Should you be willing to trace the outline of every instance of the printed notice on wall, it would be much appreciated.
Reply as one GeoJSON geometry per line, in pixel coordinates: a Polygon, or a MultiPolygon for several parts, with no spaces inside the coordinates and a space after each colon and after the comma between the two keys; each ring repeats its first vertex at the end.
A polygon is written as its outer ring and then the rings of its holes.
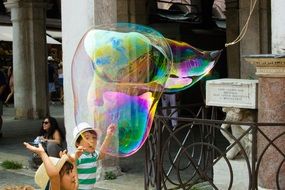
{"type": "Polygon", "coordinates": [[[215,80],[207,81],[206,88],[206,105],[212,106],[229,107],[247,108],[252,109],[256,109],[257,107],[257,80],[234,79],[217,79],[219,80],[215,80]]]}

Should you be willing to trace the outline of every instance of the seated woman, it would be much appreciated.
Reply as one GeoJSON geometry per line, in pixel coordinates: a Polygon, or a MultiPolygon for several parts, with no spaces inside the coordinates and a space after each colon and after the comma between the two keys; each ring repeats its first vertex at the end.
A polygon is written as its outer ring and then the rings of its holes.
{"type": "Polygon", "coordinates": [[[74,163],[71,163],[67,155],[66,155],[64,151],[63,154],[59,160],[59,158],[49,157],[48,156],[43,148],[41,144],[39,144],[39,147],[36,147],[24,142],[24,144],[26,148],[37,154],[42,158],[43,164],[40,166],[35,174],[35,181],[38,186],[42,189],[49,190],[77,190],[78,183],[77,182],[76,172],[74,169],[74,163]]]}
{"type": "Polygon", "coordinates": [[[59,157],[59,152],[65,149],[66,148],[65,141],[65,136],[59,127],[56,119],[50,116],[48,116],[43,120],[41,129],[39,134],[41,142],[43,142],[43,144],[46,144],[46,151],[49,156],[58,157],[59,157]]]}

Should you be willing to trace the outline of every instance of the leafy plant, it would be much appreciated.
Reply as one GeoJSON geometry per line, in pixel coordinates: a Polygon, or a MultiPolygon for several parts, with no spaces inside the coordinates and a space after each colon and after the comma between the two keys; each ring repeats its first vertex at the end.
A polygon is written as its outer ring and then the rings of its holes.
{"type": "Polygon", "coordinates": [[[8,169],[19,169],[23,168],[23,165],[21,163],[14,161],[5,160],[1,165],[3,168],[8,169]]]}
{"type": "Polygon", "coordinates": [[[111,171],[107,172],[105,172],[105,176],[104,179],[107,180],[112,180],[117,178],[116,174],[111,171]]]}

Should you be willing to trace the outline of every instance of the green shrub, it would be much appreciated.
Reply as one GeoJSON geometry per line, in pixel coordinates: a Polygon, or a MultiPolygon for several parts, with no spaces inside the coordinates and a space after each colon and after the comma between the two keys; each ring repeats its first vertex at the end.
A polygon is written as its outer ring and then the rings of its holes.
{"type": "Polygon", "coordinates": [[[105,176],[104,179],[107,180],[112,180],[117,178],[117,176],[111,171],[109,172],[105,172],[105,176]]]}
{"type": "Polygon", "coordinates": [[[8,169],[21,169],[23,167],[21,163],[15,161],[11,161],[5,160],[1,165],[3,168],[8,169]]]}

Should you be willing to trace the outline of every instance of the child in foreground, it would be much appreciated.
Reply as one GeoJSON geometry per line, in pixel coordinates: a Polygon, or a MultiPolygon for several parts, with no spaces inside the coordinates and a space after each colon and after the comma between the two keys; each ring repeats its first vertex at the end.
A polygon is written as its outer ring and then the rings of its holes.
{"type": "Polygon", "coordinates": [[[116,126],[113,124],[109,125],[107,129],[107,133],[105,138],[102,144],[100,151],[96,151],[97,139],[97,133],[94,128],[87,123],[83,122],[76,127],[73,132],[75,144],[77,150],[75,154],[75,158],[77,170],[78,178],[78,189],[84,189],[89,190],[94,188],[96,181],[97,161],[105,158],[105,152],[109,145],[116,129],[116,126]]]}
{"type": "Polygon", "coordinates": [[[36,172],[35,177],[35,181],[38,186],[43,190],[77,190],[77,179],[73,164],[70,162],[65,150],[62,154],[61,152],[61,158],[49,157],[48,156],[41,144],[39,144],[39,147],[33,146],[25,142],[24,141],[24,146],[25,144],[26,148],[39,155],[41,158],[43,162],[40,166],[36,172]]]}

